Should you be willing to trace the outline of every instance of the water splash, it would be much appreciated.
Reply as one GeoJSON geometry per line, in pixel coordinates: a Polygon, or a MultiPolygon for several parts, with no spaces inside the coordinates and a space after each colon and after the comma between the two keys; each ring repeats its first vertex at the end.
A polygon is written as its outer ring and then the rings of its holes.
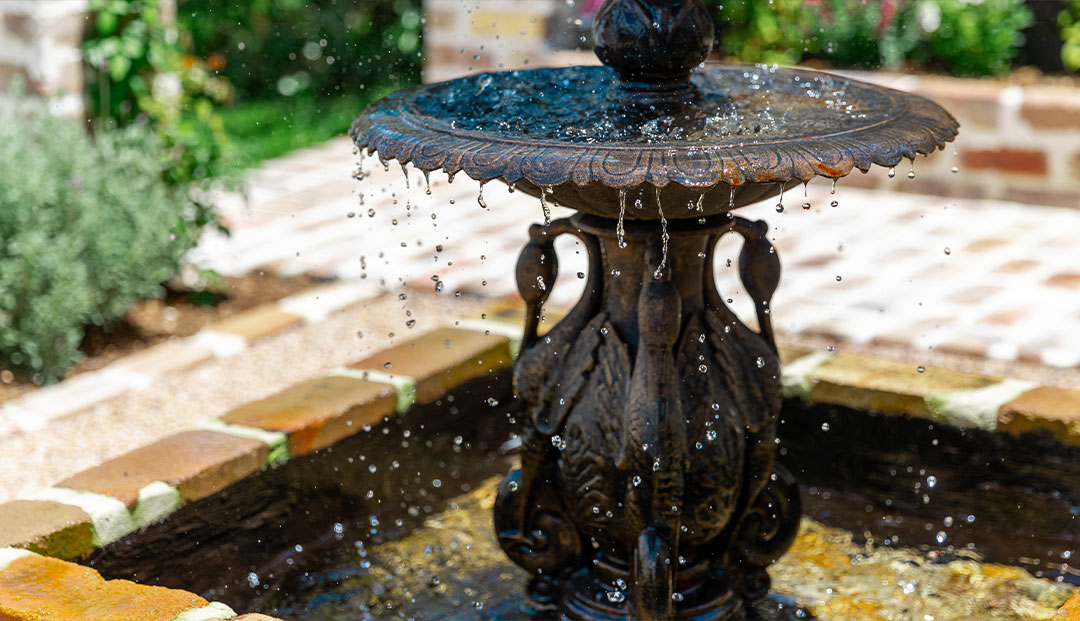
{"type": "Polygon", "coordinates": [[[551,186],[542,186],[541,189],[540,200],[544,218],[544,226],[550,226],[551,218],[550,208],[546,200],[546,195],[552,191],[551,186]]]}
{"type": "Polygon", "coordinates": [[[487,205],[484,199],[483,192],[486,181],[480,181],[480,184],[478,198],[477,200],[480,207],[483,208],[487,208],[487,205]]]}
{"type": "Polygon", "coordinates": [[[662,272],[666,265],[668,254],[668,249],[669,235],[667,229],[667,221],[663,212],[660,200],[660,188],[658,185],[655,190],[658,210],[661,226],[661,233],[662,253],[661,262],[655,270],[653,275],[654,279],[659,280],[662,276],[662,272]]]}
{"type": "Polygon", "coordinates": [[[626,189],[619,189],[619,213],[616,230],[618,247],[624,249],[627,245],[624,239],[625,232],[624,225],[624,221],[626,205],[626,189]]]}

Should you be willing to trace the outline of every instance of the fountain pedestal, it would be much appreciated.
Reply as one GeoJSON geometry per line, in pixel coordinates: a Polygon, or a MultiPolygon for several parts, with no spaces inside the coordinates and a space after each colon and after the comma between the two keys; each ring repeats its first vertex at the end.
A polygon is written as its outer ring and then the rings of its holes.
{"type": "Polygon", "coordinates": [[[621,248],[615,220],[579,215],[544,226],[534,225],[517,268],[518,287],[529,309],[523,347],[515,368],[515,387],[525,406],[522,465],[503,482],[496,505],[495,522],[500,544],[515,562],[535,574],[529,591],[539,605],[570,618],[735,618],[746,600],[767,594],[769,582],[764,569],[789,547],[798,527],[799,503],[794,478],[774,462],[777,413],[780,406],[779,363],[769,321],[769,303],[779,278],[779,260],[766,237],[767,225],[728,215],[671,222],[662,237],[652,222],[629,222],[621,248]],[[589,253],[590,268],[584,296],[569,314],[544,337],[536,336],[541,306],[558,273],[553,241],[563,233],[577,236],[589,253]],[[713,249],[721,236],[730,232],[745,238],[738,268],[756,307],[760,332],[751,331],[724,304],[713,277],[713,249]]]}

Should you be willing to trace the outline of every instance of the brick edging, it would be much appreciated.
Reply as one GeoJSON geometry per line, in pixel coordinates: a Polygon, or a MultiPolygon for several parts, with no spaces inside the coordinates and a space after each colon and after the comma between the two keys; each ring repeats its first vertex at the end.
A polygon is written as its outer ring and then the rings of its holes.
{"type": "Polygon", "coordinates": [[[295,326],[317,324],[334,312],[358,302],[377,298],[383,291],[371,283],[355,280],[319,285],[273,302],[264,303],[208,325],[193,336],[171,339],[123,357],[100,369],[80,374],[57,384],[40,388],[0,404],[0,437],[12,433],[37,431],[46,427],[51,421],[82,412],[103,402],[139,388],[152,385],[163,378],[189,370],[209,362],[241,353],[258,340],[281,333],[295,326]]]}
{"type": "MultiPolygon", "coordinates": [[[[0,545],[67,560],[78,560],[132,532],[163,519],[180,507],[208,497],[247,477],[331,445],[374,426],[386,418],[406,413],[417,403],[432,403],[458,385],[509,368],[519,346],[524,310],[520,302],[502,302],[488,309],[483,322],[465,319],[427,333],[235,409],[199,429],[177,433],[82,472],[30,498],[0,504],[0,545]]],[[[900,415],[1007,433],[1049,433],[1065,444],[1080,445],[1080,392],[932,367],[922,368],[860,356],[782,348],[784,396],[818,403],[841,405],[881,415],[900,415]]]]}

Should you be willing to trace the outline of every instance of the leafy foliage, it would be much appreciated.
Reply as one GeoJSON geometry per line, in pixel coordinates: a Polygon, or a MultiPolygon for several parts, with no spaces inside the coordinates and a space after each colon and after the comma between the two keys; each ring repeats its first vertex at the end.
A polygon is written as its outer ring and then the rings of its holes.
{"type": "Polygon", "coordinates": [[[419,0],[251,0],[244,2],[221,2],[217,0],[180,0],[178,22],[191,37],[191,45],[208,59],[208,64],[230,80],[242,99],[310,94],[329,96],[345,93],[360,93],[377,85],[402,85],[418,82],[420,63],[421,8],[419,0]]]}
{"type": "MultiPolygon", "coordinates": [[[[95,14],[95,28],[84,44],[85,57],[95,76],[88,82],[89,98],[96,129],[142,123],[153,128],[163,144],[171,164],[162,171],[163,179],[172,186],[184,186],[223,176],[228,169],[230,153],[228,136],[215,106],[231,99],[231,87],[226,79],[211,74],[206,65],[182,50],[178,30],[164,20],[156,0],[90,0],[89,9],[95,14]]],[[[185,226],[184,235],[195,238],[201,228],[215,220],[213,206],[196,201],[185,226]]]]}
{"type": "Polygon", "coordinates": [[[1021,0],[818,0],[811,2],[783,0],[710,0],[717,8],[722,50],[747,62],[793,63],[810,58],[822,59],[837,67],[883,68],[895,70],[908,61],[938,66],[958,75],[993,75],[1008,72],[1023,42],[1022,30],[1032,22],[1032,13],[1021,0]]]}
{"type": "Polygon", "coordinates": [[[4,174],[0,176],[0,362],[39,383],[53,382],[80,357],[78,349],[86,324],[105,326],[127,311],[136,300],[161,294],[161,284],[175,273],[181,255],[190,245],[190,238],[183,235],[185,200],[162,180],[172,162],[153,137],[139,124],[121,130],[101,131],[92,139],[78,122],[55,118],[32,104],[17,99],[0,107],[0,160],[5,162],[4,174]]]}
{"type": "Polygon", "coordinates": [[[1069,6],[1058,15],[1058,24],[1063,42],[1061,53],[1062,60],[1066,69],[1070,71],[1080,71],[1080,0],[1071,0],[1069,6]]]}

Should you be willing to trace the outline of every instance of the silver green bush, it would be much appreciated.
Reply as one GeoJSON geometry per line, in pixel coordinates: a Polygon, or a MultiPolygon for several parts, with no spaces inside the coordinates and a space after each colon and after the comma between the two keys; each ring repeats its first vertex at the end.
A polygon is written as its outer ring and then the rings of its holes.
{"type": "Polygon", "coordinates": [[[37,383],[54,382],[80,358],[79,346],[88,325],[106,326],[128,311],[137,300],[162,295],[162,284],[176,272],[179,260],[192,241],[176,232],[187,204],[178,190],[170,190],[161,179],[168,159],[149,133],[137,127],[90,136],[78,122],[53,117],[34,103],[16,98],[0,105],[0,367],[10,368],[37,383]]]}

